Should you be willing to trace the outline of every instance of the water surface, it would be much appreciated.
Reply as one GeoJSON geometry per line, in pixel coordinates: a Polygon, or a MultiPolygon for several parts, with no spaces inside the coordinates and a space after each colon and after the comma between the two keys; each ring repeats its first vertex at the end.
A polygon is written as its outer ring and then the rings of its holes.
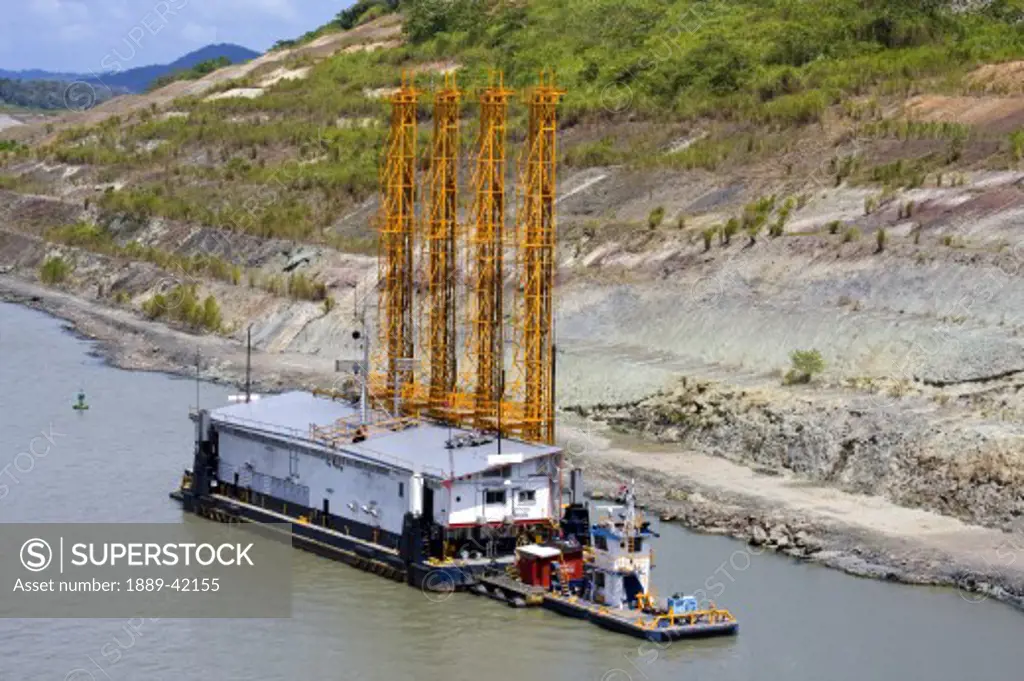
{"type": "MultiPolygon", "coordinates": [[[[675,643],[663,648],[539,610],[515,610],[461,593],[437,603],[416,590],[295,550],[292,620],[162,620],[142,622],[134,633],[126,620],[0,620],[0,681],[207,680],[286,681],[309,680],[457,681],[714,679],[718,681],[814,681],[1016,679],[1024,668],[1024,615],[995,602],[969,603],[952,591],[869,581],[775,555],[755,555],[743,544],[727,538],[699,536],[668,525],[656,545],[655,585],[661,594],[704,587],[741,619],[741,634],[735,639],[675,643]]],[[[92,344],[64,331],[61,322],[31,310],[0,303],[0,466],[15,476],[0,504],[1,522],[207,522],[184,514],[167,496],[191,461],[192,426],[186,415],[196,400],[196,381],[157,374],[119,371],[91,355],[92,344]],[[70,408],[79,387],[86,391],[91,410],[78,414],[70,408]],[[39,439],[33,453],[23,454],[42,433],[54,441],[47,453],[39,439]]],[[[199,399],[203,406],[220,405],[233,390],[203,383],[199,399]]]]}

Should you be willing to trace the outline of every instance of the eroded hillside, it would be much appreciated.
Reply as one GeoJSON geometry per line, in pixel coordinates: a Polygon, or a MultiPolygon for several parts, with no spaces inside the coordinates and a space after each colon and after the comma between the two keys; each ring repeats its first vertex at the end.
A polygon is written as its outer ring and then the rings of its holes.
{"type": "MultiPolygon", "coordinates": [[[[387,125],[386,97],[407,71],[424,90],[421,120],[424,143],[429,129],[428,86],[453,70],[468,92],[463,123],[467,190],[475,116],[472,93],[497,65],[518,91],[532,83],[541,67],[555,67],[567,93],[562,112],[559,212],[559,402],[628,430],[758,467],[793,471],[812,481],[1013,530],[1024,494],[1013,453],[1020,444],[1023,305],[1020,160],[1024,152],[1024,50],[1013,2],[993,2],[956,14],[923,2],[680,2],[561,0],[547,3],[411,2],[402,15],[373,13],[361,25],[269,53],[253,62],[46,122],[5,130],[0,148],[0,264],[11,275],[50,284],[142,318],[148,315],[197,333],[203,328],[239,340],[250,323],[260,350],[329,359],[350,354],[352,311],[374,297],[377,170],[387,125]],[[826,368],[808,383],[786,383],[793,350],[819,350],[826,368]],[[181,286],[194,287],[199,313],[181,315],[181,286]],[[715,401],[694,400],[682,378],[701,381],[715,401]],[[200,315],[209,296],[218,304],[216,325],[200,315]]],[[[523,135],[524,111],[514,104],[510,140],[514,159],[523,135]]]]}

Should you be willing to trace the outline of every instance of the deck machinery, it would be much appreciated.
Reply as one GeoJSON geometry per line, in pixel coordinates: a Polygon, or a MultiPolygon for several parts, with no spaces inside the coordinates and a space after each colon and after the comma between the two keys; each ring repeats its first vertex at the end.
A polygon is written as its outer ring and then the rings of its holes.
{"type": "Polygon", "coordinates": [[[392,97],[390,130],[380,177],[377,343],[363,376],[362,404],[354,405],[309,393],[295,392],[192,414],[197,427],[194,463],[175,495],[188,510],[216,519],[291,524],[297,545],[431,589],[471,585],[484,567],[512,563],[516,546],[545,541],[559,534],[564,505],[561,450],[554,445],[554,358],[552,296],[554,284],[557,105],[563,93],[546,73],[525,95],[530,120],[519,161],[516,221],[509,225],[506,183],[508,108],[516,95],[495,72],[477,95],[480,114],[472,167],[472,201],[465,217],[459,213],[463,93],[450,73],[433,95],[433,135],[426,155],[417,147],[424,97],[407,74],[392,97]]]}

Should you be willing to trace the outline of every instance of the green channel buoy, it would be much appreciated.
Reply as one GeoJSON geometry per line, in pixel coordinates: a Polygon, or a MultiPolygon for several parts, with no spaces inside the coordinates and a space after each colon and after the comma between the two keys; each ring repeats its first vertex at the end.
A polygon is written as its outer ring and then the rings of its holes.
{"type": "Polygon", "coordinates": [[[85,395],[84,391],[79,391],[77,398],[77,402],[73,405],[73,409],[81,411],[90,409],[85,400],[85,395]]]}

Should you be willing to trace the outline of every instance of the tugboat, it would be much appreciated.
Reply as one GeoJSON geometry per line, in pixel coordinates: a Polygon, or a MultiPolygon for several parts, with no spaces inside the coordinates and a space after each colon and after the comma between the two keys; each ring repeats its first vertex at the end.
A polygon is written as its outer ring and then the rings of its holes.
{"type": "Polygon", "coordinates": [[[85,400],[86,396],[83,390],[80,390],[77,395],[77,401],[73,404],[72,409],[80,411],[88,410],[89,407],[85,400]]]}
{"type": "Polygon", "coordinates": [[[624,505],[605,508],[606,514],[589,526],[589,535],[582,538],[563,532],[564,538],[542,544],[520,546],[517,552],[516,575],[483,581],[484,585],[513,594],[519,603],[536,604],[570,617],[588,620],[606,629],[654,641],[666,641],[737,634],[739,624],[733,614],[710,603],[703,607],[695,597],[676,593],[662,603],[657,601],[649,585],[652,555],[648,540],[658,536],[635,508],[635,496],[632,484],[622,489],[624,505]]]}

